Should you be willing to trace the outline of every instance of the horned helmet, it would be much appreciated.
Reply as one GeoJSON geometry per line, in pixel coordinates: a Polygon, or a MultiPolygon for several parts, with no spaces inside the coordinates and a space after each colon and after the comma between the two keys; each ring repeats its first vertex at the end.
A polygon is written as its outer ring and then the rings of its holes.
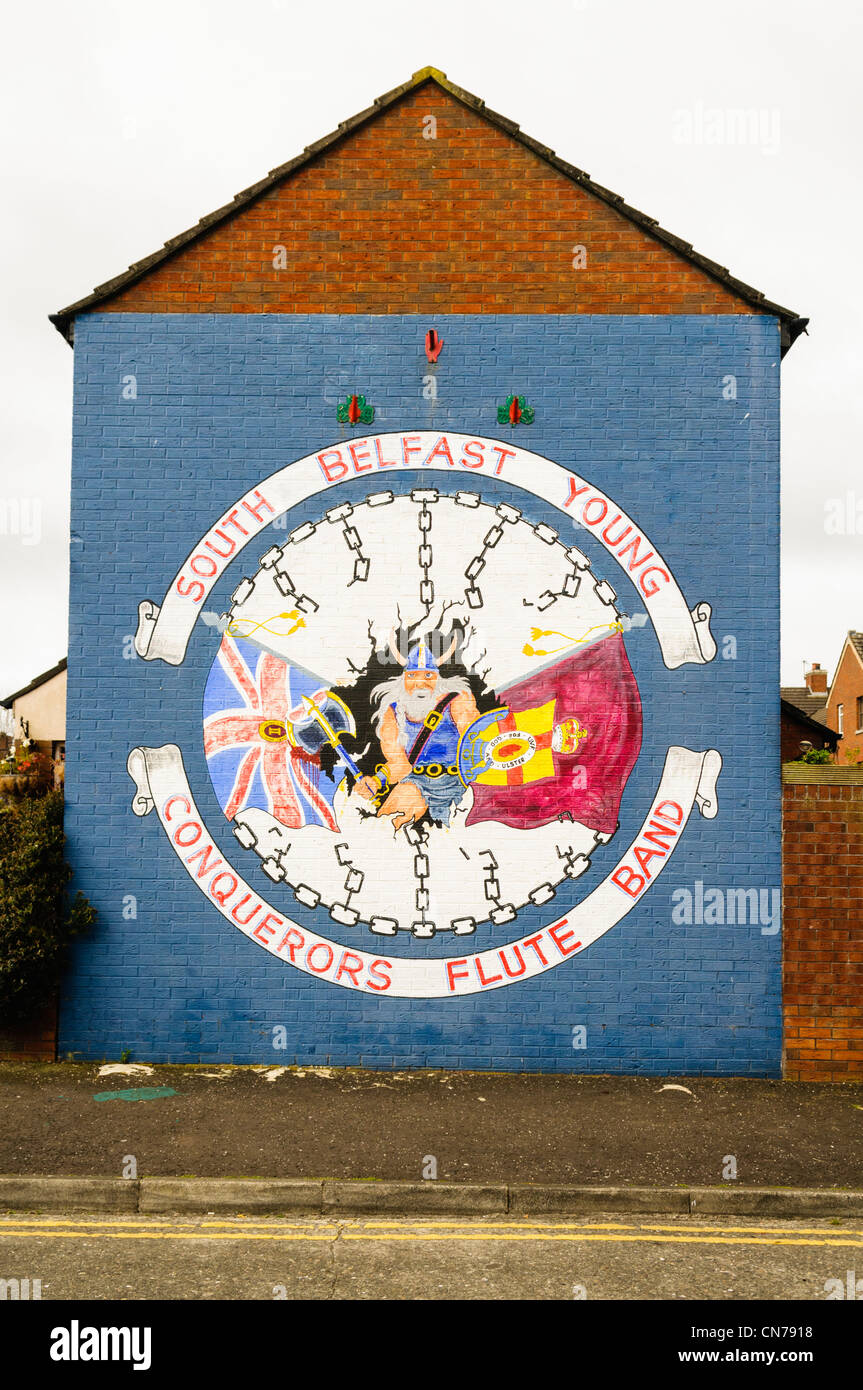
{"type": "Polygon", "coordinates": [[[390,633],[389,644],[392,654],[407,673],[426,672],[438,673],[439,665],[449,660],[458,642],[458,634],[454,634],[449,645],[437,661],[427,641],[427,637],[424,633],[411,648],[407,657],[403,656],[398,647],[394,628],[390,633]]]}

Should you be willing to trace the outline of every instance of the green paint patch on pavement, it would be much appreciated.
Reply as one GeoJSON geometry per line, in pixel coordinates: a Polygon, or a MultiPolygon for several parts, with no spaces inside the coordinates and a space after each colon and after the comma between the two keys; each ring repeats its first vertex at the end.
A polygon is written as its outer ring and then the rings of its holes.
{"type": "Polygon", "coordinates": [[[102,1102],[114,1099],[119,1099],[132,1102],[134,1101],[151,1100],[177,1095],[175,1088],[165,1087],[140,1087],[121,1090],[112,1090],[96,1094],[92,1097],[98,1102],[102,1102]]]}

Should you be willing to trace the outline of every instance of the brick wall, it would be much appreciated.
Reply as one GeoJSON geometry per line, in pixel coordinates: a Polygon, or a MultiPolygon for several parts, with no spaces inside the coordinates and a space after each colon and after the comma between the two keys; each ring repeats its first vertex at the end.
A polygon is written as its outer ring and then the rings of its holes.
{"type": "MultiPolygon", "coordinates": [[[[77,322],[72,527],[84,542],[72,556],[67,834],[79,884],[100,911],[97,932],[77,945],[62,1005],[61,1048],[97,1058],[130,1050],[151,1060],[257,1061],[525,1070],[779,1075],[781,1060],[780,943],[756,921],[716,924],[675,910],[699,890],[776,892],[779,881],[778,724],[778,324],[431,81],[414,89],[292,174],[77,322]],[[351,436],[336,420],[336,402],[360,390],[375,407],[374,430],[464,431],[492,440],[511,439],[496,410],[517,389],[537,416],[517,442],[604,487],[666,554],[690,603],[710,602],[721,657],[677,670],[663,663],[632,572],[611,562],[588,528],[566,521],[566,542],[583,546],[597,581],[607,579],[634,620],[626,645],[645,708],[645,738],[622,805],[614,853],[634,840],[672,744],[722,754],[718,818],[693,818],[661,883],[578,961],[511,987],[450,999],[362,995],[296,971],[220,921],[176,862],[153,817],[133,817],[126,763],[130,748],[182,741],[191,785],[226,863],[239,847],[217,807],[202,754],[202,694],[214,659],[213,633],[200,625],[179,668],[134,659],[130,644],[142,599],[159,600],[199,535],[247,489],[310,452],[351,436]],[[439,329],[446,349],[432,374],[422,345],[428,327],[439,329]],[[284,1050],[273,1053],[274,1028],[285,1033],[284,1050]],[[573,267],[574,247],[585,247],[586,265],[573,267]]],[[[221,613],[260,555],[342,498],[362,505],[371,480],[356,476],[324,502],[294,507],[218,580],[208,604],[221,613]]],[[[323,924],[340,947],[372,946],[367,928],[346,923],[280,887],[292,919],[310,931],[323,924]]],[[[482,480],[484,506],[516,502],[526,522],[547,532],[561,517],[532,494],[497,477],[482,480]]],[[[461,946],[410,938],[394,943],[394,955],[430,961],[461,946]]],[[[427,487],[429,474],[405,461],[395,491],[427,487]]],[[[518,914],[529,932],[554,913],[532,905],[518,914]]],[[[468,476],[455,469],[435,480],[451,496],[468,476]]],[[[524,585],[510,604],[514,622],[528,620],[524,585]]],[[[484,925],[477,944],[498,945],[506,938],[484,925]]],[[[594,882],[616,861],[602,850],[594,882]]],[[[577,896],[574,888],[557,897],[561,912],[577,896]]]]}
{"type": "MultiPolygon", "coordinates": [[[[434,321],[444,341],[434,400],[423,395],[425,317],[413,316],[105,313],[77,321],[72,527],[84,540],[72,553],[66,829],[77,883],[100,912],[96,930],[75,944],[61,1012],[61,1053],[171,1061],[287,1062],[557,1071],[780,1075],[781,1068],[780,936],[756,920],[718,923],[699,909],[680,915],[701,890],[779,892],[778,683],[778,361],[776,323],[756,315],[439,315],[434,321]],[[366,924],[344,925],[267,877],[252,851],[241,848],[213,793],[203,753],[202,700],[216,650],[212,630],[199,622],[182,665],[135,659],[129,645],[142,600],[159,601],[206,527],[277,469],[350,435],[336,420],[336,402],[361,389],[376,408],[373,430],[474,431],[578,468],[632,516],[671,566],[690,604],[711,603],[718,651],[711,663],[667,668],[634,574],[602,548],[594,532],[501,477],[463,470],[392,469],[383,476],[393,489],[480,487],[485,504],[515,503],[531,525],[556,527],[591,559],[591,574],[617,591],[622,612],[636,617],[625,641],[644,707],[643,748],[627,784],[618,833],[577,883],[561,885],[554,904],[521,909],[514,926],[483,925],[471,939],[375,938],[366,924]],[[638,834],[672,745],[722,754],[716,819],[694,812],[662,876],[614,929],[545,975],[458,998],[376,998],[303,974],[222,919],[175,856],[153,812],[140,820],[132,811],[129,750],[180,744],[193,793],[220,852],[298,923],[352,949],[385,949],[410,961],[453,957],[530,934],[588,895],[638,834]],[[537,414],[534,423],[513,432],[498,425],[496,410],[515,382],[537,414]],[[737,400],[722,396],[726,372],[738,379],[737,400]],[[126,374],[136,374],[136,396],[121,393],[126,374]],[[285,1049],[273,1051],[276,1026],[285,1029],[285,1049]],[[573,1028],[586,1029],[587,1046],[575,1048],[573,1028]]],[[[293,509],[230,561],[205,605],[221,613],[261,555],[346,498],[359,505],[382,484],[364,473],[293,509]]],[[[537,622],[522,600],[534,597],[526,578],[504,596],[513,624],[537,622]]],[[[329,574],[315,571],[306,591],[331,606],[329,574]]],[[[327,521],[335,575],[348,548],[327,521]]],[[[435,565],[456,545],[433,532],[435,565]]],[[[488,598],[511,581],[497,569],[488,598]]],[[[543,616],[541,627],[584,632],[543,616]]],[[[413,520],[410,565],[418,564],[413,520]]],[[[358,586],[337,590],[353,603],[358,586]]]]}
{"type": "Polygon", "coordinates": [[[752,314],[752,307],[497,127],[429,81],[409,94],[369,124],[356,130],[243,210],[101,305],[103,311],[169,313],[384,313],[752,314]],[[424,119],[432,114],[438,123],[436,139],[424,139],[424,119]],[[585,268],[573,269],[573,247],[586,249],[585,268]],[[285,248],[286,265],[274,268],[274,247],[285,248]]]}
{"type": "Polygon", "coordinates": [[[843,705],[843,735],[837,746],[837,762],[841,765],[852,765],[863,764],[863,729],[858,728],[857,704],[858,698],[863,697],[863,665],[849,642],[843,650],[839,666],[834,676],[827,704],[827,723],[831,729],[838,731],[839,725],[838,706],[843,705]]]}
{"type": "Polygon", "coordinates": [[[785,1076],[790,1080],[843,1081],[863,1075],[863,770],[854,768],[810,767],[783,768],[783,823],[785,1076]]]}
{"type": "Polygon", "coordinates": [[[26,1061],[49,1062],[56,1060],[57,1028],[57,1005],[55,1001],[38,1012],[31,1020],[15,1025],[0,1025],[0,1061],[26,1061]]]}

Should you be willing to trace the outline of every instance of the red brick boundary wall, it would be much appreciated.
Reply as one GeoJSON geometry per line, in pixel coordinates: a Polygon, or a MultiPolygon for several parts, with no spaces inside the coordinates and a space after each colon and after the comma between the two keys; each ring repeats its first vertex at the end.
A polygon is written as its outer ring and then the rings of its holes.
{"type": "Polygon", "coordinates": [[[823,1082],[852,1080],[863,1076],[863,768],[785,764],[782,769],[783,793],[783,988],[786,1079],[823,1082]]]}
{"type": "Polygon", "coordinates": [[[56,1061],[57,1031],[57,1005],[55,1001],[44,1008],[30,1021],[14,1026],[0,1024],[0,1061],[28,1061],[51,1062],[56,1061]]]}

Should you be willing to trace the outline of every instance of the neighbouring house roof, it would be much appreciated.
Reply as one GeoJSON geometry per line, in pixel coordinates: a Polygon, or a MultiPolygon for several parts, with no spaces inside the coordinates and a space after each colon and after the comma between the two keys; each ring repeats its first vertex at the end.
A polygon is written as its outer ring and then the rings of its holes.
{"type": "Polygon", "coordinates": [[[430,66],[415,72],[409,81],[375,99],[370,107],[340,123],[337,129],[306,148],[300,155],[271,171],[267,176],[236,195],[232,202],[203,217],[195,226],[170,239],[161,249],[133,264],[126,271],[97,287],[94,292],[50,316],[50,320],[71,344],[76,315],[90,311],[139,280],[190,243],[197,240],[291,176],[324,153],[348,135],[372,121],[401,98],[425,82],[431,82],[505,132],[580,187],[608,205],[653,238],[660,241],[760,313],[779,318],[782,355],[805,330],[809,320],[767,299],[761,292],[732,276],[724,267],[695,251],[692,245],[659,226],[657,221],[633,207],[620,196],[592,180],[588,174],[560,158],[553,150],[522,132],[518,124],[487,108],[484,101],[448,80],[444,73],[430,66]]]}
{"type": "Polygon", "coordinates": [[[834,750],[838,743],[840,736],[836,731],[832,730],[818,719],[810,716],[794,703],[782,698],[781,703],[782,714],[794,719],[801,727],[807,727],[831,744],[834,750]]]}
{"type": "Polygon", "coordinates": [[[814,717],[817,711],[826,709],[828,695],[827,691],[816,693],[811,692],[806,685],[802,687],[781,687],[780,694],[782,702],[793,706],[800,712],[810,717],[814,717]]]}
{"type": "Polygon", "coordinates": [[[848,640],[853,648],[863,664],[863,632],[848,631],[848,640]]]}
{"type": "Polygon", "coordinates": [[[0,705],[7,709],[12,707],[14,702],[19,698],[30,693],[67,669],[67,658],[63,658],[57,665],[37,677],[23,688],[0,700],[0,705]]]}

